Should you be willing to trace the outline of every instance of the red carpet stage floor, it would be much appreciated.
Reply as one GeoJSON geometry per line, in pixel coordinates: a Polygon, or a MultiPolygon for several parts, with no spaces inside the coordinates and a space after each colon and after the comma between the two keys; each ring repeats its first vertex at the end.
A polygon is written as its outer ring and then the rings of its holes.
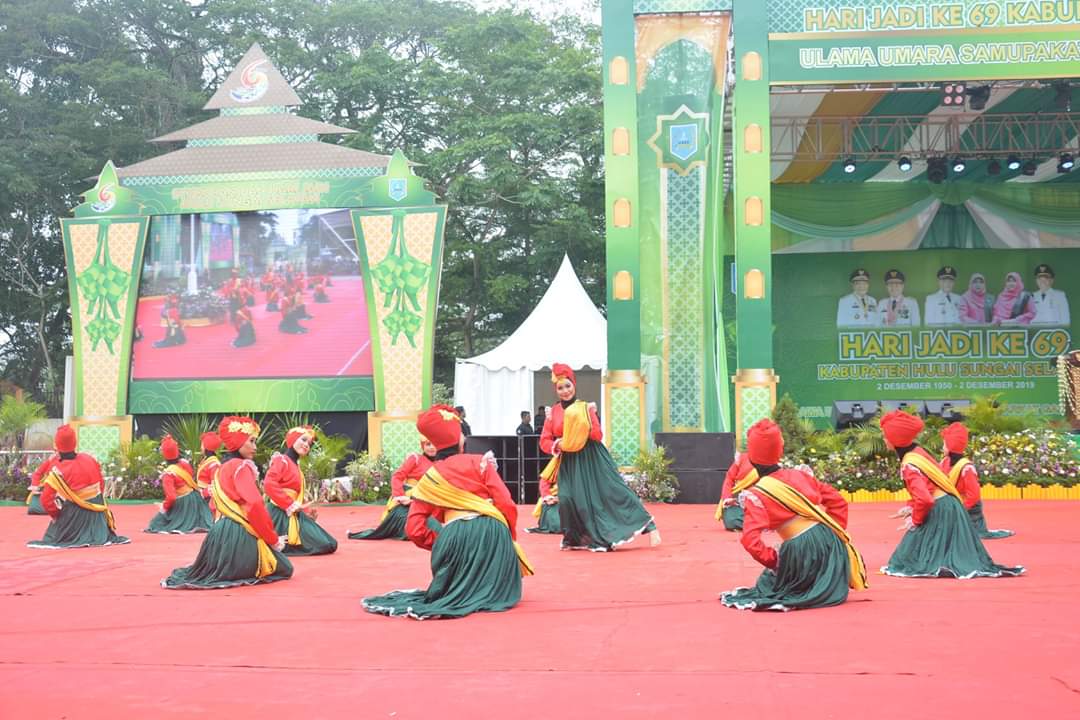
{"type": "Polygon", "coordinates": [[[314,303],[312,290],[305,292],[306,308],[313,319],[299,321],[309,332],[300,336],[279,331],[280,313],[265,311],[265,292],[256,291],[257,304],[251,308],[256,337],[256,343],[240,349],[231,346],[237,332],[230,322],[204,327],[185,326],[186,344],[157,349],[152,345],[164,337],[166,329],[159,324],[163,298],[139,300],[136,320],[144,339],[133,345],[132,380],[161,380],[226,378],[372,376],[372,358],[363,280],[359,277],[334,277],[332,286],[326,288],[330,303],[314,303]]]}
{"type": "MultiPolygon", "coordinates": [[[[1016,529],[1017,537],[987,542],[996,561],[1027,566],[1024,578],[957,580],[896,579],[873,574],[872,588],[841,607],[784,614],[739,612],[720,606],[718,591],[753,582],[759,571],[732,534],[719,530],[707,506],[654,506],[665,544],[652,550],[645,539],[615,553],[559,552],[557,537],[520,534],[538,574],[525,580],[524,601],[511,612],[423,622],[365,614],[359,598],[397,588],[425,587],[429,578],[428,554],[404,542],[343,540],[336,556],[296,559],[293,580],[260,587],[215,591],[165,591],[158,580],[195,557],[201,536],[151,536],[141,532],[154,510],[151,505],[115,506],[119,530],[133,538],[132,545],[64,551],[30,550],[23,543],[42,534],[47,522],[12,506],[0,510],[0,718],[232,718],[395,718],[632,719],[705,718],[872,718],[879,720],[926,718],[1078,718],[1080,709],[1080,505],[1070,502],[987,502],[990,526],[1016,529]]],[[[852,505],[851,530],[870,567],[882,566],[899,538],[893,505],[852,505]]],[[[335,535],[375,524],[377,507],[323,507],[319,520],[335,535]]],[[[525,507],[518,525],[532,524],[525,507]]]]}

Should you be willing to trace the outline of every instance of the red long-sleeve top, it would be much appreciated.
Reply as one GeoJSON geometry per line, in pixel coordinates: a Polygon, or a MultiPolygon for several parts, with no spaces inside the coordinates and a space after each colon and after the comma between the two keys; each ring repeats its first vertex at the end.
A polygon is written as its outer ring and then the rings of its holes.
{"type": "Polygon", "coordinates": [[[269,500],[284,511],[288,511],[293,502],[303,503],[303,499],[299,497],[302,481],[301,471],[298,465],[292,458],[285,454],[275,453],[272,457],[266,474],[263,483],[264,490],[269,500]],[[285,489],[293,491],[297,495],[295,499],[286,494],[285,489]]]}
{"type": "MultiPolygon", "coordinates": [[[[562,438],[564,426],[564,409],[560,403],[551,407],[550,411],[545,420],[540,439],[540,446],[544,453],[552,454],[552,447],[555,440],[562,438]]],[[[592,405],[588,409],[591,424],[589,439],[597,441],[602,440],[603,434],[597,411],[592,405]]]]}
{"type": "Polygon", "coordinates": [[[54,453],[42,463],[38,467],[31,475],[31,488],[39,488],[44,477],[53,466],[59,461],[59,457],[58,453],[54,453]]]}
{"type": "Polygon", "coordinates": [[[210,493],[209,487],[212,483],[215,473],[221,465],[220,460],[215,456],[210,456],[203,461],[198,470],[197,482],[200,486],[200,490],[204,498],[210,498],[210,493]]]}
{"type": "MultiPolygon", "coordinates": [[[[973,462],[968,462],[962,470],[956,484],[965,508],[970,509],[981,500],[981,490],[978,471],[973,462]]],[[[951,458],[947,455],[939,462],[942,469],[946,474],[950,473],[952,466],[951,458]]]]}
{"type": "MultiPolygon", "coordinates": [[[[165,499],[163,503],[163,508],[166,512],[173,506],[181,490],[188,487],[187,483],[179,476],[167,471],[168,468],[160,476],[161,485],[165,495],[165,499]]],[[[194,471],[190,463],[187,460],[181,459],[174,463],[185,470],[194,478],[194,471]]]]}
{"type": "Polygon", "coordinates": [[[742,453],[739,457],[737,461],[730,466],[727,471],[723,482],[722,489],[721,500],[727,500],[731,498],[733,494],[734,485],[748,475],[754,469],[747,453],[742,453]]]}
{"type": "Polygon", "coordinates": [[[237,458],[229,460],[222,465],[218,475],[219,484],[223,493],[241,507],[249,523],[259,536],[270,545],[276,545],[278,537],[257,484],[258,470],[253,461],[237,458]]]}
{"type": "MultiPolygon", "coordinates": [[[[74,492],[96,484],[100,492],[104,493],[104,480],[98,463],[91,455],[84,453],[78,453],[74,459],[61,459],[58,455],[54,467],[58,470],[64,481],[74,492]]],[[[50,516],[54,518],[58,516],[60,511],[56,504],[57,492],[48,485],[44,485],[41,494],[41,502],[43,507],[50,516]]]]}
{"type": "MultiPolygon", "coordinates": [[[[761,541],[762,531],[776,529],[797,515],[759,491],[755,492],[753,486],[743,492],[744,526],[741,538],[742,545],[753,558],[766,567],[776,569],[778,561],[778,552],[761,541]]],[[[801,471],[793,469],[781,469],[769,474],[800,492],[812,502],[821,506],[837,523],[846,528],[848,510],[847,503],[834,488],[801,471]]]]}
{"type": "MultiPolygon", "coordinates": [[[[432,463],[444,478],[456,487],[492,501],[507,521],[511,535],[516,540],[517,507],[493,463],[483,461],[483,456],[472,454],[460,454],[432,463]]],[[[406,535],[419,547],[430,551],[438,535],[427,526],[427,517],[433,517],[443,523],[445,515],[445,509],[414,498],[410,505],[406,525],[406,535]]]]}
{"type": "Polygon", "coordinates": [[[415,484],[433,464],[433,460],[423,453],[410,453],[400,467],[391,475],[392,497],[400,497],[405,495],[405,481],[414,481],[409,484],[415,484]]]}
{"type": "MultiPolygon", "coordinates": [[[[921,525],[934,504],[934,493],[938,488],[930,479],[912,464],[901,464],[901,475],[911,499],[908,504],[912,509],[911,520],[914,525],[921,525]]],[[[922,447],[917,447],[912,451],[924,456],[936,464],[938,462],[922,447]]]]}

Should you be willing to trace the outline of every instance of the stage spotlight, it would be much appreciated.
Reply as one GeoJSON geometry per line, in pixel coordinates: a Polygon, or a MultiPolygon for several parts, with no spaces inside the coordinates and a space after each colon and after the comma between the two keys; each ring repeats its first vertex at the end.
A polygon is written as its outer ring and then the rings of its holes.
{"type": "Polygon", "coordinates": [[[906,173],[911,171],[912,167],[912,162],[910,158],[906,156],[902,156],[898,161],[898,167],[900,171],[906,173]]]}
{"type": "Polygon", "coordinates": [[[985,109],[986,104],[990,96],[991,89],[989,85],[984,85],[980,86],[967,88],[967,92],[969,99],[969,105],[972,110],[980,111],[985,109]]]}
{"type": "Polygon", "coordinates": [[[962,108],[965,102],[965,98],[966,86],[962,83],[947,82],[942,84],[942,93],[941,104],[946,107],[962,108]]]}
{"type": "Polygon", "coordinates": [[[1066,171],[1071,171],[1075,165],[1073,154],[1065,152],[1060,155],[1059,162],[1059,166],[1066,171]]]}
{"type": "Polygon", "coordinates": [[[936,184],[942,183],[947,177],[947,160],[943,157],[933,157],[928,159],[927,177],[930,182],[936,184]]]}
{"type": "Polygon", "coordinates": [[[1010,155],[1007,160],[1007,168],[1011,171],[1015,171],[1021,169],[1021,162],[1020,158],[1016,155],[1010,155]]]}
{"type": "Polygon", "coordinates": [[[1066,81],[1058,81],[1053,83],[1055,94],[1054,103],[1056,108],[1060,111],[1071,112],[1071,89],[1070,84],[1066,81]]]}
{"type": "Polygon", "coordinates": [[[855,172],[856,168],[856,163],[855,159],[850,157],[844,161],[843,166],[843,171],[847,174],[851,174],[855,172]]]}
{"type": "Polygon", "coordinates": [[[987,169],[988,175],[993,176],[999,175],[1001,171],[1002,167],[1000,161],[996,159],[994,159],[989,162],[987,169]]]}
{"type": "Polygon", "coordinates": [[[953,172],[958,174],[963,173],[966,169],[966,163],[962,157],[956,156],[953,161],[952,168],[953,172]]]}
{"type": "Polygon", "coordinates": [[[1030,159],[1024,163],[1022,168],[1021,173],[1026,176],[1034,176],[1036,172],[1038,165],[1035,160],[1030,159]]]}

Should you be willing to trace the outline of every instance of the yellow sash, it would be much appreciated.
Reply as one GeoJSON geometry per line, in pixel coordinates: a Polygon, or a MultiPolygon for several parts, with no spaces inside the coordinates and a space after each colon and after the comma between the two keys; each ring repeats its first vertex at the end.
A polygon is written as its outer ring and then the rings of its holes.
{"type": "Polygon", "coordinates": [[[224,493],[220,486],[219,476],[216,472],[210,488],[212,498],[219,513],[239,524],[242,528],[257,540],[258,564],[257,577],[261,578],[271,575],[276,571],[277,563],[276,557],[270,547],[258,534],[248,520],[242,508],[224,493]]]}
{"type": "Polygon", "coordinates": [[[184,481],[189,490],[198,490],[198,484],[189,472],[182,466],[178,463],[174,463],[167,466],[164,473],[173,475],[184,481]]]}
{"type": "Polygon", "coordinates": [[[907,452],[903,458],[901,464],[911,464],[923,473],[939,489],[951,495],[962,502],[962,498],[959,493],[954,482],[941,469],[937,463],[922,455],[915,452],[907,452]]]}
{"type": "Polygon", "coordinates": [[[199,465],[196,471],[196,476],[198,487],[201,489],[206,489],[209,487],[209,483],[205,484],[197,479],[201,477],[203,469],[209,465],[215,463],[220,466],[220,460],[215,456],[210,456],[202,461],[199,465]]]}
{"type": "Polygon", "coordinates": [[[542,471],[540,477],[547,480],[553,485],[557,484],[558,470],[561,464],[562,453],[569,452],[577,452],[584,448],[588,441],[591,428],[591,421],[588,410],[588,403],[579,400],[564,410],[563,434],[560,440],[560,454],[553,457],[542,471]]]}
{"type": "MultiPolygon", "coordinates": [[[[539,519],[542,514],[543,502],[543,498],[539,498],[532,513],[534,517],[539,519]]],[[[557,484],[552,484],[550,487],[550,494],[556,498],[558,495],[558,488],[557,484]]]]}
{"type": "Polygon", "coordinates": [[[960,476],[965,466],[970,465],[970,461],[966,458],[961,458],[955,465],[951,467],[948,477],[954,486],[958,483],[960,476]]]}
{"type": "Polygon", "coordinates": [[[105,513],[108,526],[115,533],[115,521],[112,513],[99,487],[92,485],[77,491],[72,490],[63,479],[61,474],[57,468],[52,468],[44,478],[41,484],[50,486],[63,498],[74,503],[79,507],[86,510],[105,513]],[[102,495],[102,504],[89,502],[90,498],[102,495]]]}
{"type": "MultiPolygon", "coordinates": [[[[751,486],[758,481],[758,473],[755,468],[751,468],[750,472],[745,476],[734,484],[732,492],[732,497],[736,497],[741,492],[751,486]]],[[[717,506],[714,516],[716,521],[722,521],[723,499],[721,499],[717,506]]]]}
{"type": "MultiPolygon", "coordinates": [[[[380,517],[378,524],[381,524],[395,508],[399,506],[399,504],[394,497],[390,497],[384,507],[384,511],[380,517]]],[[[411,486],[405,484],[405,490],[404,495],[411,498],[413,495],[411,486]]]]}
{"type": "Polygon", "coordinates": [[[810,501],[806,496],[777,478],[767,475],[756,483],[755,488],[800,517],[825,525],[841,540],[847,551],[850,563],[849,587],[855,590],[862,590],[868,587],[866,568],[862,556],[853,545],[849,534],[820,506],[810,501]]]}
{"type": "MultiPolygon", "coordinates": [[[[496,519],[509,529],[509,524],[504,515],[489,501],[455,486],[443,477],[436,468],[431,467],[412,490],[414,498],[448,510],[458,510],[475,513],[496,519]]],[[[534,569],[520,545],[515,540],[513,544],[519,563],[522,576],[534,575],[534,569]]]]}

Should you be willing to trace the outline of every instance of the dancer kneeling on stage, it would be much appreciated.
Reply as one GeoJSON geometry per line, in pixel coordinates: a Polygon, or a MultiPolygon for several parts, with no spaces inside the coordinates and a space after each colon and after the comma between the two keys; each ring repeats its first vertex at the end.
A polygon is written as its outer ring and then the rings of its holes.
{"type": "Polygon", "coordinates": [[[216,432],[206,432],[201,435],[201,445],[204,456],[197,469],[196,476],[199,491],[205,502],[209,505],[210,501],[210,489],[214,476],[221,464],[216,454],[222,444],[221,439],[216,432]]]}
{"type": "Polygon", "coordinates": [[[287,537],[284,553],[288,555],[320,555],[334,553],[338,542],[316,523],[317,509],[308,509],[313,503],[304,504],[305,489],[306,485],[304,475],[298,464],[300,458],[307,455],[316,439],[315,430],[309,426],[291,428],[286,434],[285,443],[287,449],[284,454],[276,453],[272,456],[264,482],[264,489],[268,498],[267,507],[277,533],[287,537]]]}
{"type": "Polygon", "coordinates": [[[52,519],[43,538],[26,544],[31,548],[68,548],[130,543],[128,537],[116,535],[114,518],[104,498],[104,483],[99,464],[90,454],[76,452],[77,438],[75,431],[68,425],[62,425],[55,434],[54,443],[58,453],[57,460],[49,469],[42,481],[41,504],[52,519]]]}
{"type": "Polygon", "coordinates": [[[998,539],[1013,536],[1014,532],[1006,529],[992,530],[988,528],[983,510],[978,471],[976,467],[964,454],[969,438],[968,430],[962,423],[954,422],[941,432],[947,454],[941,461],[941,469],[947,473],[957,489],[978,536],[982,539],[998,539]]]}
{"type": "Polygon", "coordinates": [[[422,454],[410,453],[400,467],[391,476],[392,496],[388,501],[376,528],[348,533],[348,539],[369,540],[392,539],[408,540],[405,530],[408,513],[408,507],[411,502],[412,490],[416,483],[432,465],[438,449],[426,438],[421,437],[420,442],[422,454]]]}
{"type": "Polygon", "coordinates": [[[317,277],[314,286],[314,298],[317,303],[329,303],[330,300],[326,292],[326,287],[324,279],[321,277],[317,277]]]}
{"type": "Polygon", "coordinates": [[[219,517],[206,537],[193,564],[173,571],[170,576],[161,581],[161,586],[170,589],[213,589],[285,580],[293,575],[293,565],[281,552],[287,538],[276,533],[258,487],[258,470],[253,461],[260,427],[249,417],[228,416],[221,420],[218,432],[228,452],[211,485],[212,500],[219,517]]]}
{"type": "Polygon", "coordinates": [[[747,434],[747,455],[756,472],[735,485],[734,493],[740,493],[744,511],[744,525],[741,542],[751,556],[766,567],[754,587],[745,587],[721,594],[721,601],[729,607],[762,611],[806,609],[838,605],[847,599],[849,589],[860,590],[868,587],[864,562],[846,531],[848,504],[832,487],[799,470],[779,468],[779,462],[783,452],[783,439],[779,426],[767,419],[752,425],[747,434]],[[764,544],[760,537],[764,530],[775,530],[784,541],[778,551],[764,544]]]}
{"type": "Polygon", "coordinates": [[[160,452],[168,464],[160,477],[161,486],[165,494],[164,502],[159,506],[159,511],[151,520],[145,532],[154,533],[171,533],[182,534],[207,532],[213,524],[213,517],[207,504],[199,491],[199,487],[192,467],[188,461],[181,458],[179,448],[176,442],[170,435],[165,435],[160,446],[160,452]]]}
{"type": "Polygon", "coordinates": [[[299,320],[304,316],[299,310],[295,308],[293,300],[290,297],[284,296],[280,304],[282,319],[279,324],[279,331],[291,334],[303,334],[308,332],[307,328],[299,324],[299,320]]]}
{"type": "Polygon", "coordinates": [[[181,320],[179,296],[173,295],[169,299],[162,311],[162,316],[166,324],[166,333],[163,339],[152,344],[156,348],[162,348],[186,344],[186,337],[181,320]]]}
{"type": "Polygon", "coordinates": [[[899,513],[905,516],[905,534],[886,565],[880,569],[885,574],[907,577],[937,577],[960,578],[1015,576],[1025,572],[1022,566],[1009,567],[996,564],[983,546],[963,505],[961,496],[955,485],[928,452],[915,443],[925,424],[919,417],[897,410],[883,416],[880,423],[886,445],[895,451],[901,463],[901,474],[912,501],[899,513]]]}
{"type": "Polygon", "coordinates": [[[241,306],[235,312],[233,318],[234,326],[237,332],[237,337],[233,340],[232,345],[237,348],[253,345],[256,341],[255,332],[253,322],[252,313],[247,307],[241,306]]]}
{"type": "Polygon", "coordinates": [[[595,405],[576,399],[576,379],[572,368],[556,362],[553,366],[552,379],[560,402],[553,406],[544,423],[540,444],[542,450],[554,456],[542,473],[559,486],[558,506],[563,537],[562,548],[567,549],[587,549],[595,551],[607,551],[633,540],[637,534],[649,533],[652,546],[660,544],[660,535],[651,516],[635,493],[626,485],[607,449],[601,442],[602,432],[595,405]]]}
{"type": "Polygon", "coordinates": [[[490,456],[463,454],[464,441],[458,416],[451,407],[440,405],[423,412],[417,420],[417,430],[438,448],[436,461],[415,486],[407,520],[407,535],[417,546],[431,551],[432,582],[426,590],[398,591],[363,599],[363,607],[370,612],[388,615],[403,615],[419,619],[438,617],[460,617],[479,611],[503,611],[512,608],[520,600],[522,589],[521,576],[533,574],[531,566],[515,540],[517,509],[490,456]]]}
{"type": "Polygon", "coordinates": [[[562,534],[558,503],[558,489],[557,478],[542,472],[540,478],[539,497],[532,513],[537,520],[537,526],[530,528],[526,528],[526,532],[538,534],[562,534]]]}
{"type": "Polygon", "coordinates": [[[725,530],[734,531],[742,531],[744,522],[744,512],[740,504],[737,495],[733,490],[736,484],[751,477],[756,480],[757,474],[746,453],[736,453],[734,461],[727,471],[722,487],[721,499],[717,506],[714,516],[716,520],[722,522],[725,530]]]}

